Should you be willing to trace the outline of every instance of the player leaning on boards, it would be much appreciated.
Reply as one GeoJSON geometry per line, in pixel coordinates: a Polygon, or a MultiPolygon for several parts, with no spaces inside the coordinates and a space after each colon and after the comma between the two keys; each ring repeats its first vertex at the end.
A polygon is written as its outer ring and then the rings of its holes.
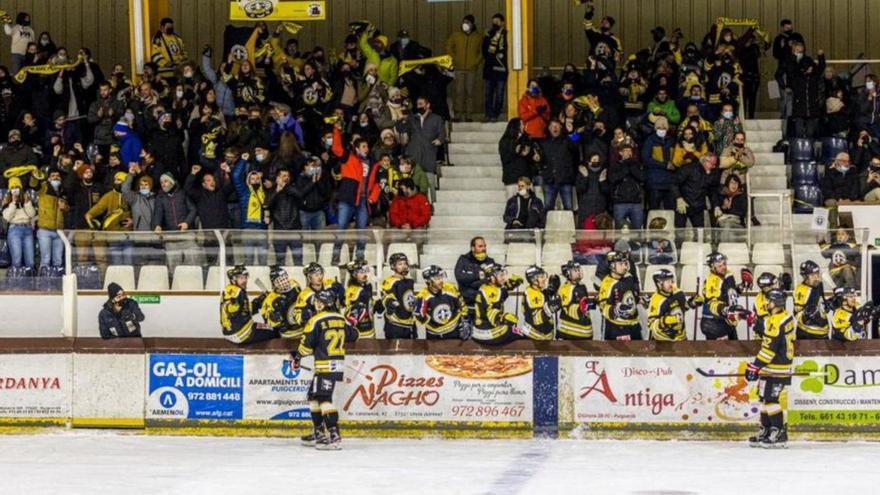
{"type": "Polygon", "coordinates": [[[333,392],[337,382],[342,380],[345,361],[345,346],[358,340],[358,332],[352,325],[338,310],[338,294],[335,290],[325,289],[316,293],[311,302],[316,312],[306,323],[299,348],[291,352],[291,369],[295,370],[300,367],[300,360],[305,356],[314,355],[314,374],[308,396],[313,426],[313,433],[302,438],[303,445],[313,445],[320,450],[337,450],[341,448],[341,437],[338,425],[339,414],[332,403],[333,392]]]}
{"type": "Polygon", "coordinates": [[[394,253],[389,258],[389,266],[393,273],[384,279],[381,289],[381,300],[385,313],[385,321],[384,330],[386,339],[417,339],[416,322],[413,314],[414,282],[409,276],[409,266],[407,256],[402,253],[394,253]]]}
{"type": "Polygon", "coordinates": [[[375,338],[375,331],[373,318],[374,306],[372,284],[369,283],[370,267],[364,259],[359,259],[348,262],[344,267],[349,273],[348,281],[345,290],[345,303],[344,316],[349,319],[358,331],[360,338],[375,338]]]}
{"type": "Polygon", "coordinates": [[[344,291],[338,281],[323,278],[325,273],[323,267],[316,262],[312,262],[303,268],[303,273],[306,279],[306,285],[300,293],[294,306],[294,316],[295,326],[291,331],[292,338],[296,338],[302,335],[305,325],[316,312],[313,302],[314,295],[324,290],[330,290],[337,294],[337,299],[342,300],[344,291]]]}
{"type": "Polygon", "coordinates": [[[859,306],[858,293],[853,287],[839,287],[834,289],[833,303],[835,308],[832,314],[832,339],[849,342],[868,338],[868,328],[869,322],[877,317],[880,308],[876,308],[869,302],[859,306]]]}
{"type": "Polygon", "coordinates": [[[223,292],[220,307],[220,321],[224,338],[236,344],[248,344],[272,339],[278,337],[278,333],[268,325],[261,323],[256,323],[253,319],[252,308],[247,296],[247,285],[249,274],[244,265],[237,265],[227,271],[228,283],[223,292]]]}
{"type": "Polygon", "coordinates": [[[425,327],[427,340],[434,340],[457,339],[466,340],[470,338],[472,327],[464,301],[455,285],[447,281],[446,272],[438,266],[432,265],[421,272],[426,286],[417,293],[413,304],[415,318],[425,327]]]}
{"type": "Polygon", "coordinates": [[[703,303],[702,318],[700,322],[700,327],[707,340],[738,340],[737,330],[737,323],[744,318],[750,326],[753,322],[754,315],[738,304],[739,294],[752,285],[752,274],[744,268],[742,272],[742,284],[738,287],[732,274],[728,272],[727,257],[723,254],[716,251],[707,256],[706,263],[709,268],[709,273],[703,286],[701,298],[696,300],[703,303]]]}
{"type": "Polygon", "coordinates": [[[485,278],[475,298],[475,318],[472,339],[478,343],[490,345],[502,345],[517,339],[523,332],[518,326],[518,317],[514,314],[505,311],[504,307],[510,291],[514,290],[524,281],[516,275],[509,276],[505,267],[497,263],[493,262],[482,266],[485,278]]]}
{"type": "Polygon", "coordinates": [[[642,329],[639,321],[638,306],[640,291],[637,282],[630,272],[630,261],[627,253],[618,251],[610,251],[606,256],[611,271],[602,281],[597,298],[598,306],[605,320],[605,340],[642,340],[642,329]]]}
{"type": "Polygon", "coordinates": [[[700,305],[696,295],[688,299],[683,292],[677,288],[674,280],[675,274],[666,268],[660,270],[653,275],[656,291],[649,300],[649,307],[648,324],[652,339],[658,341],[683,341],[687,340],[685,324],[685,313],[690,309],[694,309],[700,305]]]}
{"type": "Polygon", "coordinates": [[[525,324],[523,328],[525,336],[532,340],[544,341],[553,340],[557,324],[557,314],[561,308],[561,302],[558,293],[560,282],[558,275],[554,275],[548,280],[547,274],[541,267],[534,265],[527,268],[525,275],[528,285],[525,291],[525,297],[523,303],[523,308],[525,324]]]}
{"type": "Polygon", "coordinates": [[[762,403],[762,409],[760,417],[761,427],[757,435],[749,438],[750,445],[771,448],[785,447],[787,440],[787,428],[784,416],[785,414],[780,398],[786,387],[791,384],[792,363],[794,358],[794,339],[795,335],[794,320],[786,311],[786,295],[781,289],[772,289],[766,295],[769,314],[766,318],[761,348],[753,362],[748,365],[745,378],[749,381],[760,380],[759,389],[759,396],[762,403]]]}
{"type": "Polygon", "coordinates": [[[794,291],[794,313],[797,323],[797,338],[801,340],[816,339],[827,339],[829,330],[827,312],[830,308],[831,303],[824,298],[824,285],[821,280],[820,267],[810,259],[800,264],[800,273],[803,279],[794,291]]]}
{"type": "Polygon", "coordinates": [[[298,338],[301,334],[301,328],[295,318],[294,309],[295,303],[301,291],[297,283],[291,280],[284,268],[276,265],[271,267],[270,272],[271,290],[266,290],[252,301],[252,312],[261,314],[263,321],[284,338],[298,338]]]}

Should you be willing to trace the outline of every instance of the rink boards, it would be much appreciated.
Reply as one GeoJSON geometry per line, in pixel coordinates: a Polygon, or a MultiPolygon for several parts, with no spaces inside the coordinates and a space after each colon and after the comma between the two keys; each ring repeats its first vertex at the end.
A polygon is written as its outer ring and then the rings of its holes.
{"type": "MultiPolygon", "coordinates": [[[[487,352],[470,344],[442,347],[443,354],[432,354],[424,343],[389,350],[385,341],[357,351],[346,359],[345,379],[337,385],[333,399],[349,434],[369,436],[519,437],[542,436],[676,438],[738,438],[754,428],[759,410],[757,387],[741,378],[703,377],[694,371],[698,368],[718,373],[743,372],[749,356],[672,356],[667,346],[655,355],[621,355],[621,344],[590,355],[578,355],[602,343],[579,348],[545,345],[520,351],[487,352]]],[[[63,346],[0,354],[0,429],[7,431],[49,426],[133,428],[154,432],[185,434],[295,435],[310,427],[307,393],[312,377],[308,369],[291,370],[285,354],[270,348],[244,353],[222,345],[206,346],[206,352],[174,350],[171,345],[155,345],[147,340],[145,345],[131,341],[112,345],[71,343],[66,353],[63,346]]],[[[796,360],[799,369],[826,372],[822,377],[795,378],[784,400],[787,405],[792,434],[816,438],[872,438],[880,428],[880,356],[864,355],[839,356],[811,354],[796,360]]]]}

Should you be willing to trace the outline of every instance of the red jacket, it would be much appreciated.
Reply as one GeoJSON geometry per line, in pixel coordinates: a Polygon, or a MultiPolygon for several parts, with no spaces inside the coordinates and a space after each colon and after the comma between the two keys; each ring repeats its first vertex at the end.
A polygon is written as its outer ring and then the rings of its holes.
{"type": "Polygon", "coordinates": [[[412,229],[425,227],[429,224],[431,217],[431,206],[425,195],[421,193],[417,193],[410,197],[399,195],[393,199],[390,206],[389,217],[391,226],[399,228],[408,223],[412,229]]]}
{"type": "MultiPolygon", "coordinates": [[[[333,144],[331,150],[333,154],[341,160],[339,187],[337,194],[338,201],[357,206],[360,200],[360,192],[364,178],[362,162],[354,152],[346,152],[342,143],[342,134],[334,125],[333,132],[333,144]]],[[[378,202],[381,191],[380,185],[376,182],[376,172],[380,167],[376,164],[372,164],[367,179],[367,199],[369,204],[374,204],[378,202]]]]}
{"type": "Polygon", "coordinates": [[[542,139],[546,137],[546,126],[550,119],[550,108],[548,102],[544,96],[533,97],[527,93],[519,100],[518,109],[519,117],[523,123],[525,132],[533,139],[542,139]],[[538,112],[538,107],[543,107],[542,112],[538,112]]]}

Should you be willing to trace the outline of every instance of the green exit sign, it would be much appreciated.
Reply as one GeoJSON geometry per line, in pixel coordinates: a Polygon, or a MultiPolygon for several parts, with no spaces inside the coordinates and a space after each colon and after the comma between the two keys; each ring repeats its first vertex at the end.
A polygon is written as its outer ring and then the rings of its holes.
{"type": "Polygon", "coordinates": [[[156,294],[142,294],[140,295],[131,295],[130,298],[139,304],[160,304],[160,295],[156,294]]]}
{"type": "Polygon", "coordinates": [[[880,247],[880,238],[875,238],[875,246],[880,247]]]}

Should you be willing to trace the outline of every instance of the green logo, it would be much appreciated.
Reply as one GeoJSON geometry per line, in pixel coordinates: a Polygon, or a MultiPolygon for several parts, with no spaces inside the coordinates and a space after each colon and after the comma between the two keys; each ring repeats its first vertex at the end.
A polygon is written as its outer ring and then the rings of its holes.
{"type": "Polygon", "coordinates": [[[160,304],[161,300],[160,295],[156,294],[141,294],[139,295],[132,295],[128,297],[133,300],[139,304],[160,304]]]}

